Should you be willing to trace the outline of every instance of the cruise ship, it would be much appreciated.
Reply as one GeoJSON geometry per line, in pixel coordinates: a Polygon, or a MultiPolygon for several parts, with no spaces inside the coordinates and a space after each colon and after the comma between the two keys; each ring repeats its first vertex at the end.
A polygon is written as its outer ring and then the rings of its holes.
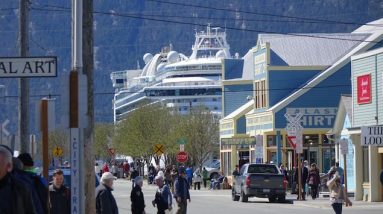
{"type": "Polygon", "coordinates": [[[221,113],[221,103],[222,85],[221,81],[222,71],[222,59],[231,58],[230,47],[226,40],[226,32],[218,28],[213,28],[208,25],[206,31],[196,32],[194,45],[192,47],[192,54],[188,57],[183,54],[173,50],[172,45],[161,50],[161,52],[154,55],[147,53],[142,57],[145,65],[142,69],[118,71],[111,73],[111,78],[115,92],[113,103],[114,117],[114,123],[122,120],[131,112],[144,104],[148,104],[160,102],[168,107],[172,107],[182,114],[186,114],[194,106],[204,105],[214,114],[220,117],[221,113]]]}

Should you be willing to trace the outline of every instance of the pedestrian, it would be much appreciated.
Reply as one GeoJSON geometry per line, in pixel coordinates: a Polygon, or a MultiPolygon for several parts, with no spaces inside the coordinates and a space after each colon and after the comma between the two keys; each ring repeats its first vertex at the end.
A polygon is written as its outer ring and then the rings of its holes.
{"type": "MultiPolygon", "coordinates": [[[[305,200],[306,193],[305,186],[306,188],[306,183],[308,175],[308,170],[306,166],[305,168],[305,164],[306,163],[302,162],[301,169],[301,183],[302,195],[302,199],[305,200]]],[[[298,187],[299,182],[298,177],[298,168],[297,166],[294,175],[294,179],[298,187]]],[[[299,199],[299,193],[298,191],[298,195],[297,199],[299,199]]],[[[299,187],[298,188],[299,190],[299,187]]]]}
{"type": "Polygon", "coordinates": [[[105,162],[102,168],[102,173],[109,172],[110,171],[109,168],[108,164],[106,163],[105,162]]]}
{"type": "Polygon", "coordinates": [[[150,165],[148,169],[149,176],[148,183],[151,184],[153,183],[154,179],[155,175],[156,177],[157,172],[155,168],[151,162],[150,165]]]}
{"type": "Polygon", "coordinates": [[[342,208],[344,201],[346,205],[347,206],[352,206],[352,202],[349,199],[347,193],[345,189],[341,183],[341,178],[338,173],[339,172],[335,172],[333,177],[332,178],[332,179],[327,182],[327,185],[330,191],[330,201],[334,210],[335,214],[341,214],[342,212],[342,208]]]}
{"type": "Polygon", "coordinates": [[[12,153],[9,149],[4,146],[0,146],[0,210],[2,214],[38,214],[35,208],[34,203],[32,199],[31,190],[23,182],[16,178],[11,174],[12,168],[12,153]]]}
{"type": "Polygon", "coordinates": [[[234,177],[239,175],[239,165],[237,165],[236,164],[235,169],[232,174],[234,177]]]}
{"type": "Polygon", "coordinates": [[[191,202],[189,190],[189,182],[187,181],[186,172],[184,168],[181,168],[179,174],[179,175],[175,182],[175,186],[174,197],[176,200],[178,207],[176,214],[186,214],[187,212],[187,200],[189,200],[189,204],[191,202]]]}
{"type": "Polygon", "coordinates": [[[193,170],[193,169],[191,165],[189,165],[186,169],[187,180],[190,188],[192,187],[193,170]]]}
{"type": "Polygon", "coordinates": [[[172,166],[171,175],[172,183],[171,190],[173,194],[174,192],[174,186],[175,182],[178,177],[178,171],[175,165],[172,166]]]}
{"type": "Polygon", "coordinates": [[[113,191],[113,184],[115,179],[116,181],[116,177],[113,174],[109,172],[105,172],[104,174],[103,172],[101,179],[101,183],[96,189],[96,213],[99,214],[117,214],[119,213],[116,201],[111,191],[113,191]]]}
{"type": "Polygon", "coordinates": [[[172,209],[172,195],[170,191],[169,186],[165,184],[164,183],[163,177],[159,176],[156,176],[155,179],[156,184],[158,187],[158,188],[155,195],[155,200],[152,201],[153,206],[157,206],[157,214],[165,214],[166,209],[167,210],[171,211],[172,209]]]}
{"type": "Polygon", "coordinates": [[[101,178],[102,174],[102,169],[100,165],[96,162],[95,165],[94,169],[95,167],[95,174],[100,176],[101,178]]]}
{"type": "Polygon", "coordinates": [[[63,171],[60,169],[56,169],[53,173],[53,179],[52,183],[49,187],[49,205],[50,213],[53,214],[69,214],[71,211],[71,202],[70,189],[64,185],[64,178],[63,171]]]}
{"type": "Polygon", "coordinates": [[[165,170],[164,177],[165,184],[169,186],[169,187],[173,185],[172,184],[171,169],[170,166],[167,166],[165,170]]]}
{"type": "Polygon", "coordinates": [[[206,190],[207,186],[207,180],[209,179],[208,174],[208,172],[204,166],[202,171],[203,181],[204,187],[206,190]]]}
{"type": "Polygon", "coordinates": [[[311,195],[313,200],[315,200],[317,198],[318,194],[318,187],[320,183],[320,177],[318,168],[317,168],[315,163],[312,163],[311,166],[310,170],[308,174],[307,182],[311,189],[311,195]]]}
{"type": "Polygon", "coordinates": [[[139,176],[139,173],[137,169],[133,168],[133,171],[131,173],[130,178],[132,182],[132,188],[134,188],[135,184],[135,178],[139,176]]]}
{"type": "Polygon", "coordinates": [[[125,178],[129,177],[130,171],[130,166],[128,162],[126,161],[124,161],[123,166],[124,174],[124,178],[125,178]]]}
{"type": "Polygon", "coordinates": [[[145,214],[145,205],[144,196],[142,190],[143,183],[143,179],[141,176],[137,176],[134,180],[135,184],[134,188],[132,189],[130,199],[131,197],[131,208],[132,214],[145,214]]]}
{"type": "Polygon", "coordinates": [[[202,180],[202,176],[200,172],[200,170],[198,167],[193,174],[193,180],[194,186],[194,190],[196,190],[198,186],[198,191],[199,189],[200,191],[202,180]]]}
{"type": "Polygon", "coordinates": [[[33,203],[34,201],[35,208],[38,213],[48,213],[48,184],[46,180],[36,173],[36,169],[34,166],[34,161],[29,153],[23,153],[18,156],[18,159],[22,162],[23,166],[23,170],[15,170],[14,174],[16,178],[20,179],[23,182],[31,189],[32,197],[33,203]]]}

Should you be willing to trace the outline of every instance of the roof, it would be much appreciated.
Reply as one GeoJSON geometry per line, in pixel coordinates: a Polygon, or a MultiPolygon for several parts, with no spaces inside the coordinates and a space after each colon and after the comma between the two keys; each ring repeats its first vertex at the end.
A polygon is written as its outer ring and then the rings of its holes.
{"type": "Polygon", "coordinates": [[[346,111],[347,116],[349,117],[350,121],[352,121],[352,99],[351,95],[342,95],[341,98],[341,103],[343,104],[346,111]]]}
{"type": "Polygon", "coordinates": [[[227,80],[223,80],[226,82],[235,81],[239,81],[254,80],[254,74],[253,76],[254,68],[254,64],[253,55],[254,53],[251,48],[242,58],[243,60],[243,66],[241,76],[242,77],[229,79],[227,80]]]}
{"type": "Polygon", "coordinates": [[[228,115],[224,118],[221,120],[225,120],[232,119],[239,115],[243,113],[246,113],[251,110],[254,104],[254,99],[251,99],[251,100],[237,109],[233,112],[228,115]]]}
{"type": "Polygon", "coordinates": [[[375,33],[383,30],[383,18],[368,23],[364,25],[363,25],[357,29],[352,32],[353,33],[375,33]]]}
{"type": "Polygon", "coordinates": [[[371,42],[359,42],[360,44],[358,45],[324,71],[320,73],[298,90],[294,92],[290,95],[285,98],[269,109],[271,111],[276,112],[280,110],[314,87],[327,78],[333,74],[345,65],[350,62],[352,56],[356,54],[361,53],[367,50],[375,45],[377,41],[381,41],[383,38],[383,31],[382,31],[371,34],[371,35],[364,40],[371,42]]]}
{"type": "Polygon", "coordinates": [[[263,43],[269,42],[271,51],[270,56],[272,65],[276,65],[301,66],[319,66],[332,65],[343,56],[360,43],[360,40],[363,40],[371,34],[365,34],[355,33],[357,34],[347,33],[326,34],[320,33],[322,34],[296,34],[292,35],[272,34],[260,34],[258,42],[263,43]]]}

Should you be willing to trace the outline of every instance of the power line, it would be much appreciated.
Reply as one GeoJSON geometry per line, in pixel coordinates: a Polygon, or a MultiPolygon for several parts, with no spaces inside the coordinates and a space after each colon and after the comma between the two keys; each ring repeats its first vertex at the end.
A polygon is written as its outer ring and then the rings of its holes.
{"type": "Polygon", "coordinates": [[[347,22],[330,20],[313,18],[295,16],[279,15],[267,13],[254,12],[239,10],[235,10],[224,8],[213,7],[209,6],[197,5],[189,4],[174,2],[159,0],[145,0],[147,1],[160,3],[174,5],[189,7],[203,8],[206,9],[224,11],[232,12],[236,13],[236,12],[254,15],[261,15],[275,17],[283,18],[296,19],[306,20],[324,22],[332,23],[336,24],[357,25],[361,26],[365,25],[379,27],[383,27],[382,25],[367,24],[365,23],[347,22]]]}
{"type": "MultiPolygon", "coordinates": [[[[231,27],[227,27],[217,26],[219,27],[231,30],[242,31],[257,33],[274,34],[288,35],[291,36],[302,37],[317,38],[333,40],[349,41],[364,42],[377,43],[377,44],[381,43],[381,41],[377,42],[373,41],[358,39],[337,38],[326,36],[321,36],[318,34],[306,34],[288,33],[284,33],[273,31],[264,31],[260,30],[246,29],[231,27]]],[[[135,16],[121,13],[113,12],[109,12],[95,11],[92,13],[102,15],[111,15],[115,16],[131,18],[148,20],[155,21],[170,23],[174,24],[178,24],[194,26],[206,27],[206,24],[203,24],[188,22],[171,20],[152,18],[143,17],[139,16],[135,16]]],[[[54,11],[69,12],[71,11],[60,9],[59,10],[53,9],[48,9],[36,8],[32,7],[31,9],[37,10],[50,11],[54,11]]]]}

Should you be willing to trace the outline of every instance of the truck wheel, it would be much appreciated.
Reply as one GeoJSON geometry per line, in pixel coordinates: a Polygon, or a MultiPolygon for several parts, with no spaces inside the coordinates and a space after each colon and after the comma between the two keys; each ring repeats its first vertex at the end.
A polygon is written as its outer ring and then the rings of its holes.
{"type": "Polygon", "coordinates": [[[282,195],[278,196],[278,202],[283,203],[285,202],[286,198],[286,196],[285,195],[282,195]]]}
{"type": "Polygon", "coordinates": [[[276,197],[274,196],[269,196],[269,198],[268,198],[270,203],[274,203],[276,201],[276,197]]]}
{"type": "Polygon", "coordinates": [[[248,197],[242,190],[241,194],[240,199],[241,197],[241,202],[248,202],[248,197]]]}
{"type": "Polygon", "coordinates": [[[232,200],[235,201],[239,201],[240,197],[240,196],[237,195],[233,187],[232,192],[232,200]]]}

